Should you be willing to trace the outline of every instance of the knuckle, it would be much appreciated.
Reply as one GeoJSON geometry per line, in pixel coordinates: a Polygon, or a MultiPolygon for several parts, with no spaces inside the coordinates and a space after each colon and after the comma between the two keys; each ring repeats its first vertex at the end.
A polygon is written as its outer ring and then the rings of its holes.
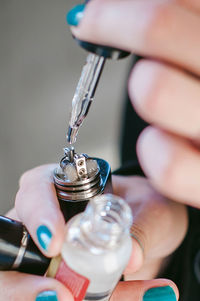
{"type": "Polygon", "coordinates": [[[166,67],[160,63],[154,61],[146,60],[140,60],[135,66],[131,75],[129,83],[129,93],[132,100],[135,108],[141,116],[145,119],[150,122],[154,121],[159,118],[162,111],[163,103],[162,101],[163,93],[165,94],[167,84],[168,80],[168,72],[166,72],[166,67]],[[145,89],[142,87],[138,87],[140,82],[143,82],[145,89]]]}
{"type": "Polygon", "coordinates": [[[132,225],[131,230],[131,234],[132,238],[134,238],[140,245],[143,249],[143,250],[145,254],[145,250],[148,245],[148,239],[144,231],[143,231],[141,226],[136,222],[135,221],[132,225]]]}
{"type": "Polygon", "coordinates": [[[159,3],[153,7],[152,13],[152,17],[147,30],[146,35],[146,41],[148,46],[152,45],[156,45],[159,50],[159,46],[163,48],[163,39],[166,39],[166,35],[171,32],[172,28],[176,23],[175,16],[172,5],[168,3],[159,3]]]}
{"type": "Polygon", "coordinates": [[[106,1],[104,0],[94,0],[96,1],[91,1],[88,5],[90,9],[88,9],[87,14],[87,18],[84,18],[83,23],[83,27],[82,24],[80,26],[88,37],[89,37],[92,39],[99,35],[99,32],[101,32],[101,26],[103,17],[106,7],[106,1]],[[87,22],[84,22],[85,19],[87,19],[87,22]]]}
{"type": "Polygon", "coordinates": [[[24,187],[31,182],[32,182],[37,179],[42,177],[44,178],[48,178],[54,169],[57,165],[55,164],[46,164],[48,165],[44,165],[36,167],[25,172],[24,172],[20,178],[19,182],[19,186],[22,187],[22,186],[24,187]]]}
{"type": "Polygon", "coordinates": [[[19,189],[16,194],[15,201],[15,209],[17,209],[19,205],[20,207],[21,205],[24,201],[24,195],[26,192],[23,188],[23,192],[22,189],[19,189]]]}
{"type": "Polygon", "coordinates": [[[187,189],[185,185],[184,177],[181,175],[184,175],[184,171],[182,167],[182,162],[184,162],[184,156],[182,156],[180,152],[176,152],[178,153],[174,153],[173,159],[171,161],[168,165],[162,178],[160,183],[162,191],[168,195],[168,196],[177,197],[181,196],[183,191],[187,189]]]}
{"type": "Polygon", "coordinates": [[[30,175],[31,171],[32,170],[27,170],[29,171],[24,172],[21,176],[19,180],[19,185],[20,187],[26,182],[30,175]]]}

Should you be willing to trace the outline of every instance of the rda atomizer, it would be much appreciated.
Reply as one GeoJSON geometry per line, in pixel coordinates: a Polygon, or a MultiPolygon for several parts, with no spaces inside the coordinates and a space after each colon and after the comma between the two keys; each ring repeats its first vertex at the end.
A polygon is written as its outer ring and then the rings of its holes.
{"type": "Polygon", "coordinates": [[[59,168],[55,169],[54,174],[54,181],[60,206],[63,213],[66,221],[76,214],[82,212],[85,208],[89,200],[98,195],[104,193],[112,193],[111,176],[111,169],[109,164],[105,160],[97,158],[92,158],[85,154],[77,154],[73,147],[64,149],[65,155],[63,159],[61,160],[59,168]]]}

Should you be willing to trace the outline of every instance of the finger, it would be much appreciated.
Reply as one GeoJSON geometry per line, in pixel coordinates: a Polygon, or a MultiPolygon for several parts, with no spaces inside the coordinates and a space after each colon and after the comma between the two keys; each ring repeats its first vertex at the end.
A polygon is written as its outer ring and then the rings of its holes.
{"type": "Polygon", "coordinates": [[[113,177],[113,181],[114,193],[119,195],[125,199],[131,207],[133,216],[133,225],[131,229],[132,243],[132,255],[127,268],[124,274],[131,274],[135,273],[134,279],[149,279],[154,277],[158,274],[162,260],[174,251],[182,241],[187,231],[188,220],[186,208],[180,204],[168,200],[163,197],[152,188],[147,179],[140,177],[113,177]]]}
{"type": "Polygon", "coordinates": [[[200,207],[200,191],[199,187],[200,169],[200,155],[199,151],[186,141],[178,137],[173,136],[155,128],[149,127],[144,130],[139,139],[137,147],[138,158],[142,167],[154,186],[165,195],[176,200],[193,206],[200,207]]]}
{"type": "Polygon", "coordinates": [[[182,5],[189,9],[190,9],[197,13],[200,13],[200,1],[198,0],[176,0],[177,3],[182,5]]]}
{"type": "Polygon", "coordinates": [[[8,217],[15,220],[19,221],[19,217],[18,216],[15,208],[13,208],[7,212],[6,215],[8,217]]]}
{"type": "Polygon", "coordinates": [[[80,39],[104,45],[112,46],[127,50],[141,55],[154,57],[169,61],[172,63],[177,64],[200,75],[200,61],[198,60],[200,49],[200,19],[198,15],[191,12],[183,7],[169,1],[165,1],[153,0],[149,1],[143,0],[134,1],[130,0],[124,1],[111,1],[93,0],[88,5],[85,10],[83,18],[78,27],[72,27],[73,34],[80,39]]]}
{"type": "Polygon", "coordinates": [[[56,165],[45,165],[47,166],[42,166],[29,171],[22,176],[20,183],[20,187],[16,197],[16,210],[20,219],[25,225],[39,248],[47,255],[51,257],[57,255],[60,251],[64,236],[64,228],[65,222],[59,206],[53,181],[53,171],[56,165]]]}
{"type": "Polygon", "coordinates": [[[111,301],[122,301],[120,300],[129,301],[148,301],[152,300],[157,301],[163,300],[174,301],[178,300],[179,296],[178,290],[176,286],[172,281],[163,279],[155,279],[157,280],[143,281],[134,281],[120,282],[116,288],[110,300],[111,301]]]}
{"type": "Polygon", "coordinates": [[[138,62],[133,70],[129,83],[129,94],[138,113],[146,120],[167,130],[186,137],[199,140],[200,134],[200,123],[199,119],[200,111],[200,81],[196,78],[167,65],[158,62],[147,60],[142,60],[138,62]]]}
{"type": "Polygon", "coordinates": [[[8,300],[23,301],[46,301],[50,300],[55,301],[72,301],[73,299],[71,294],[61,283],[56,280],[49,278],[34,276],[26,274],[23,274],[15,272],[0,272],[0,290],[1,292],[0,297],[0,301],[8,300]]]}

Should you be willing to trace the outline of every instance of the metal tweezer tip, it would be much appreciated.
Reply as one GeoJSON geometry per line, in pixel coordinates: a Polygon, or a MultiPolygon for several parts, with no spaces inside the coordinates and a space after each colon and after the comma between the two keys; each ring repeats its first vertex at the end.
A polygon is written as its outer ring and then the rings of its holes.
{"type": "Polygon", "coordinates": [[[68,129],[67,139],[68,143],[73,144],[76,142],[76,137],[78,132],[78,128],[72,128],[70,125],[68,129]]]}

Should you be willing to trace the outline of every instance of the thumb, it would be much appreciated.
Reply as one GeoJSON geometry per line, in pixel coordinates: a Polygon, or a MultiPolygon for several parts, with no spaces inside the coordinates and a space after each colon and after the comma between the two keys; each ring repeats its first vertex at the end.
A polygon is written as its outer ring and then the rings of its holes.
{"type": "Polygon", "coordinates": [[[155,279],[157,280],[141,281],[134,281],[120,282],[114,291],[110,301],[122,301],[120,300],[127,301],[158,301],[162,300],[165,301],[175,301],[179,299],[179,295],[178,290],[176,286],[172,281],[164,279],[155,279]]]}

